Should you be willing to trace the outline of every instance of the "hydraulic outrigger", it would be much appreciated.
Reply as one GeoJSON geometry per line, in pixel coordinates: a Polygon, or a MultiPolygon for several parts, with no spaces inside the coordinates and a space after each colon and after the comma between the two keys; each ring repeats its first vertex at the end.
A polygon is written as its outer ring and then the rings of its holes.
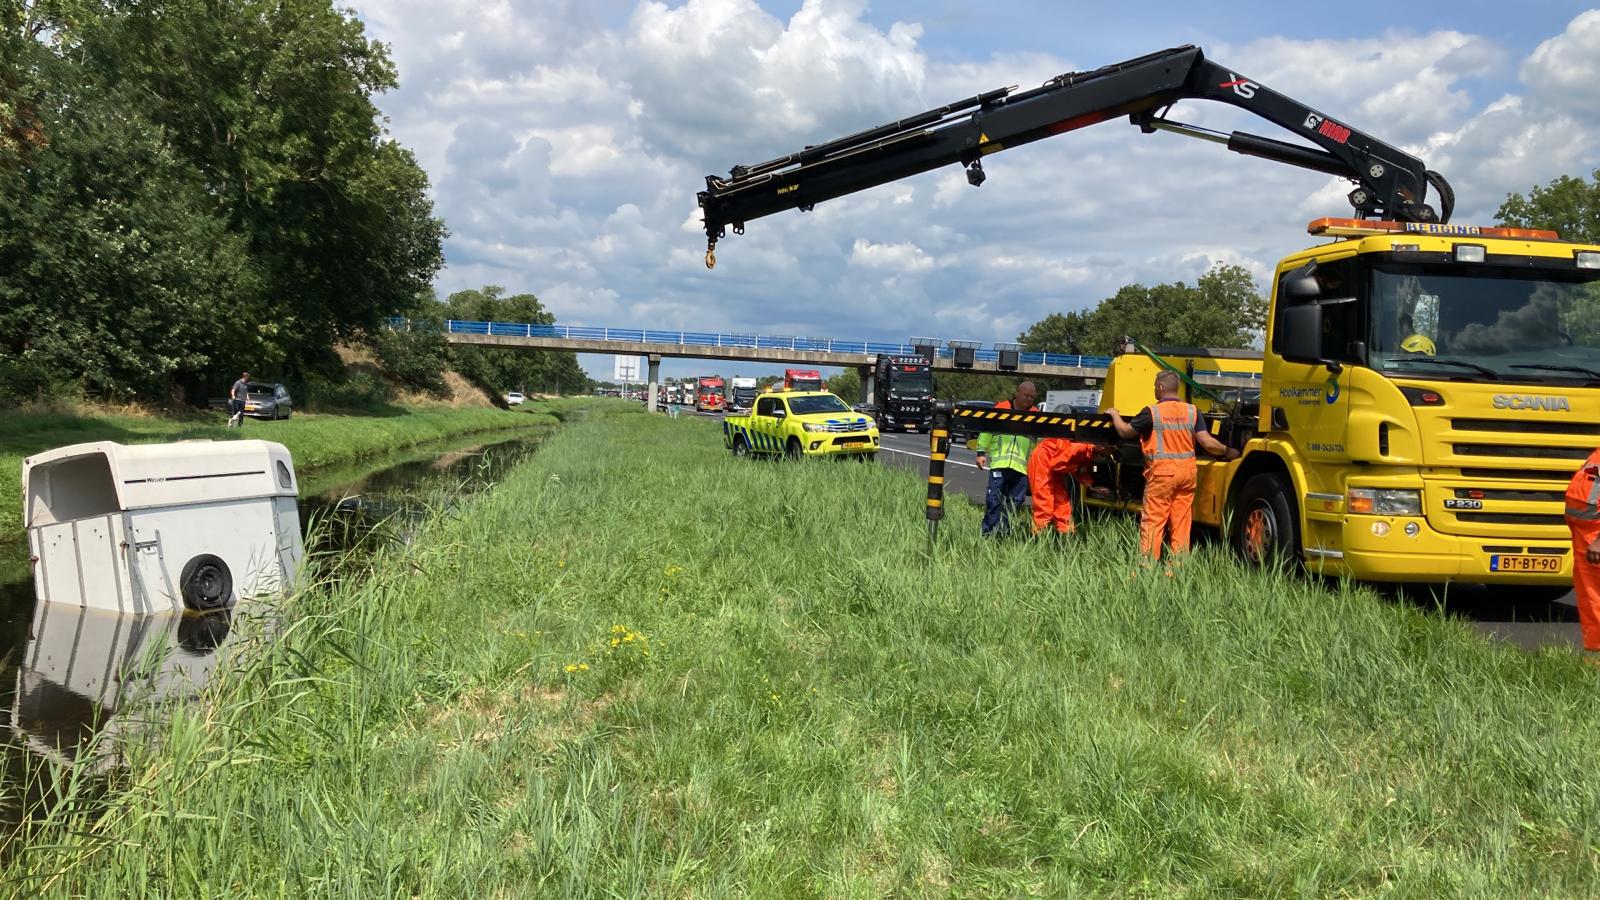
{"type": "MultiPolygon", "coordinates": [[[[1209,60],[1197,46],[1184,45],[1090,71],[1066,73],[1026,92],[1007,86],[755,165],[735,165],[727,177],[706,176],[706,189],[698,194],[707,237],[706,266],[715,266],[715,246],[730,226],[740,235],[749,221],[789,209],[809,211],[815,204],[953,164],[962,164],[973,187],[985,182],[984,156],[1125,115],[1144,132],[1166,131],[1219,143],[1233,151],[1352,180],[1356,186],[1347,196],[1358,217],[1428,225],[1448,223],[1455,199],[1449,184],[1416,157],[1209,60]],[[1227,103],[1266,119],[1316,145],[1306,146],[1237,131],[1226,134],[1168,119],[1171,106],[1187,98],[1227,103]],[[1429,184],[1438,192],[1439,210],[1426,203],[1429,184]]],[[[978,430],[1110,444],[1118,441],[1106,416],[976,409],[940,404],[933,419],[926,513],[932,537],[943,514],[944,471],[952,423],[978,430]]]]}

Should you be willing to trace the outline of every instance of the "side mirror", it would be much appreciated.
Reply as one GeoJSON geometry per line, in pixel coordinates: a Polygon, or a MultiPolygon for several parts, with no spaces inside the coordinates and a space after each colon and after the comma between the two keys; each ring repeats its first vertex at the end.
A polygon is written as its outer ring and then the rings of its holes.
{"type": "Polygon", "coordinates": [[[776,419],[782,419],[787,417],[787,411],[782,408],[776,408],[771,412],[771,416],[776,419]]]}
{"type": "Polygon", "coordinates": [[[1280,293],[1287,299],[1303,303],[1316,299],[1321,295],[1321,287],[1315,277],[1317,265],[1314,260],[1285,273],[1280,283],[1280,293]]]}
{"type": "Polygon", "coordinates": [[[1277,324],[1278,335],[1275,347],[1283,358],[1292,362],[1315,364],[1323,361],[1322,342],[1323,312],[1321,306],[1312,303],[1282,307],[1277,324]]]}
{"type": "Polygon", "coordinates": [[[1274,343],[1275,348],[1284,359],[1293,362],[1324,365],[1334,373],[1342,371],[1342,364],[1331,358],[1325,345],[1324,326],[1324,310],[1327,306],[1355,302],[1355,298],[1351,297],[1286,306],[1281,309],[1276,323],[1277,339],[1274,343]]]}

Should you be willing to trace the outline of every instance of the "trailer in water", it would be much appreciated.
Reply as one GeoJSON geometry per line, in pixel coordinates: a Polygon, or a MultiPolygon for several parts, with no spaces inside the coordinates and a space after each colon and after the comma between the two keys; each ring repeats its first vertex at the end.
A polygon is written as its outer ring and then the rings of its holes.
{"type": "Polygon", "coordinates": [[[281,593],[291,588],[304,554],[297,507],[297,484],[289,451],[275,441],[198,441],[130,446],[107,441],[53,449],[26,459],[22,468],[24,508],[38,600],[133,614],[217,609],[260,595],[281,593]]]}

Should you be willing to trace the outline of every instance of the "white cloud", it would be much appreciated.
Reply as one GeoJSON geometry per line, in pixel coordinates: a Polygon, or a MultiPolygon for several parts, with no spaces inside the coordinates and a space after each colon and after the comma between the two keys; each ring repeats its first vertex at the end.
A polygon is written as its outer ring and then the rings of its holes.
{"type": "Polygon", "coordinates": [[[921,248],[913,243],[877,244],[858,238],[854,243],[850,259],[850,264],[867,268],[887,269],[909,272],[925,271],[934,267],[935,261],[921,248]]]}
{"type": "Polygon", "coordinates": [[[1600,10],[1590,10],[1581,14],[1571,21],[1563,33],[1541,43],[1523,64],[1520,75],[1538,99],[1555,107],[1571,111],[1600,111],[1600,92],[1596,89],[1600,82],[1600,10]]]}
{"type": "MultiPolygon", "coordinates": [[[[989,157],[987,183],[974,189],[955,167],[749,224],[749,233],[720,243],[716,271],[706,271],[694,194],[707,174],[758,161],[1009,83],[1030,88],[1059,73],[1113,62],[1096,46],[1068,47],[1072,57],[1000,51],[972,60],[926,49],[916,22],[874,25],[860,0],[807,0],[785,21],[750,0],[645,1],[630,7],[565,0],[356,0],[373,35],[391,45],[403,87],[379,99],[393,130],[430,171],[438,207],[451,229],[442,291],[493,282],[540,294],[564,321],[605,325],[777,332],[889,339],[920,333],[1004,341],[1051,311],[1087,308],[1125,283],[1191,280],[1216,261],[1244,265],[1264,284],[1276,259],[1305,245],[1307,220],[1347,212],[1350,184],[1164,134],[1143,135],[1120,120],[989,157]]],[[[1487,221],[1506,193],[1596,166],[1600,72],[1599,12],[1579,16],[1521,61],[1470,28],[1318,40],[1265,37],[1206,48],[1244,74],[1419,155],[1450,178],[1461,200],[1457,220],[1487,221]],[[1488,105],[1474,96],[1486,83],[1504,95],[1488,105]]],[[[1173,118],[1291,140],[1293,136],[1225,105],[1186,102],[1173,118]]]]}

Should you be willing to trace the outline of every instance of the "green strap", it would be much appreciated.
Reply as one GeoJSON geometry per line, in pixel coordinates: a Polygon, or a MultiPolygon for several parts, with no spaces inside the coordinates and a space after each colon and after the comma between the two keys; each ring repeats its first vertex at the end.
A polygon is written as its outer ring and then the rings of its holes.
{"type": "Polygon", "coordinates": [[[1193,391],[1198,392],[1215,402],[1222,403],[1222,398],[1191,378],[1187,373],[1171,364],[1163,358],[1146,347],[1136,340],[1129,338],[1135,348],[1150,358],[1160,367],[1177,375],[1183,383],[1193,391]]]}

